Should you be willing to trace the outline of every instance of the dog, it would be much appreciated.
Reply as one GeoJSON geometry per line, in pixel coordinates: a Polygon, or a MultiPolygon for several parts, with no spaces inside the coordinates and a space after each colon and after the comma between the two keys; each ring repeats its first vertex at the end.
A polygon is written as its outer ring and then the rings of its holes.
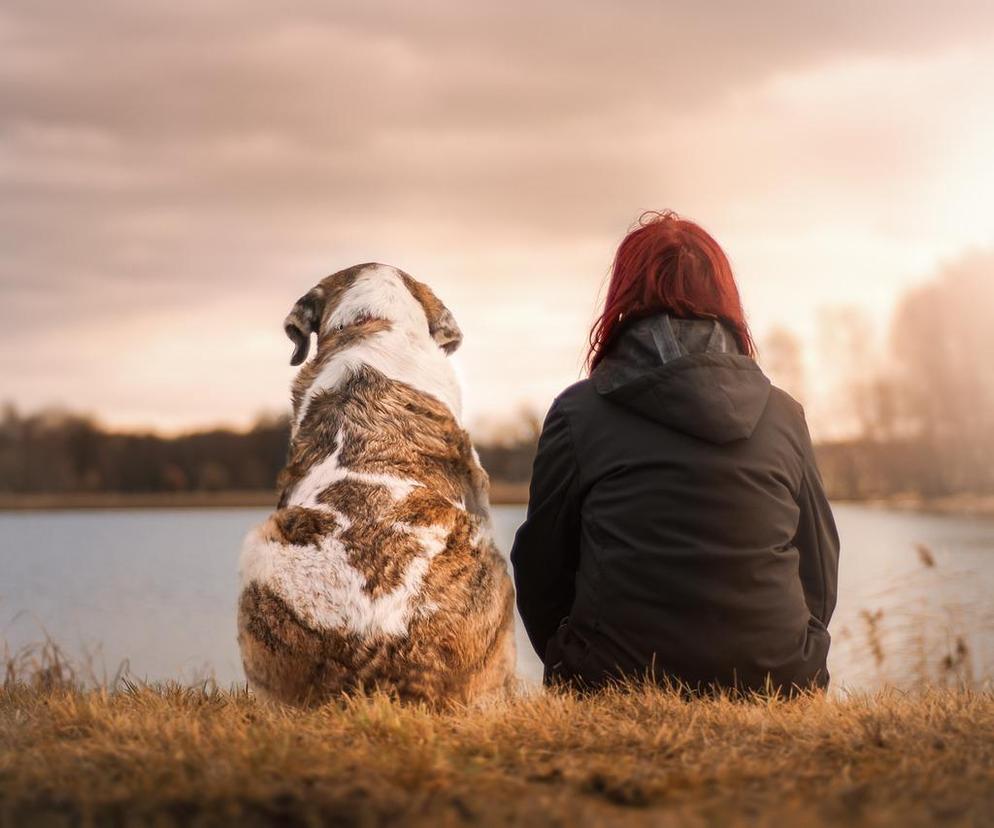
{"type": "Polygon", "coordinates": [[[292,422],[288,460],[278,479],[279,499],[276,511],[244,539],[239,565],[238,639],[246,676],[254,693],[286,703],[308,707],[340,695],[383,690],[402,700],[437,705],[475,702],[510,690],[514,677],[513,590],[505,562],[491,536],[488,478],[461,422],[461,390],[448,356],[458,348],[463,337],[451,313],[427,286],[394,267],[370,262],[329,275],[296,302],[283,325],[294,346],[291,365],[300,365],[308,356],[311,334],[317,334],[317,354],[300,369],[292,385],[292,422]]]}

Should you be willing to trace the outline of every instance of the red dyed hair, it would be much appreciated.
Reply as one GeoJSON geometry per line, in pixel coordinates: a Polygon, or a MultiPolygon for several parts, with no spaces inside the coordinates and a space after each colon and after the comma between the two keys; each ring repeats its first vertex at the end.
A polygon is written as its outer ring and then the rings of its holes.
{"type": "Polygon", "coordinates": [[[703,228],[671,211],[643,213],[636,228],[629,233],[620,244],[615,257],[603,312],[594,324],[590,332],[587,364],[592,372],[614,339],[628,322],[665,311],[678,318],[716,318],[730,328],[742,353],[755,357],[755,346],[746,321],[739,294],[727,257],[721,247],[703,228]]]}

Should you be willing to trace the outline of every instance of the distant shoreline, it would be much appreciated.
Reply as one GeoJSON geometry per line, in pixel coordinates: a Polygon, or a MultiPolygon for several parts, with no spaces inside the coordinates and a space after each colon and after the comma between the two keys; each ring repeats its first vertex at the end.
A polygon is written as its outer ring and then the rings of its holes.
{"type": "MultiPolygon", "coordinates": [[[[0,512],[133,509],[275,508],[277,495],[269,491],[250,491],[119,493],[110,492],[44,493],[20,494],[0,493],[0,512]]],[[[938,498],[926,498],[910,495],[861,499],[836,498],[831,501],[837,504],[852,504],[919,513],[968,517],[994,518],[994,495],[961,495],[938,498]]],[[[495,505],[526,505],[528,500],[528,485],[524,483],[495,483],[491,486],[491,502],[495,505]]]]}
{"type": "Polygon", "coordinates": [[[961,494],[930,498],[910,494],[860,499],[831,498],[832,504],[855,504],[878,508],[927,514],[969,517],[994,518],[994,495],[986,494],[961,494]]]}
{"type": "MultiPolygon", "coordinates": [[[[0,512],[131,509],[275,508],[277,497],[273,491],[216,491],[126,493],[104,492],[45,493],[20,494],[0,493],[0,512]]],[[[525,505],[528,498],[528,484],[494,483],[491,488],[491,502],[495,505],[525,505]]]]}

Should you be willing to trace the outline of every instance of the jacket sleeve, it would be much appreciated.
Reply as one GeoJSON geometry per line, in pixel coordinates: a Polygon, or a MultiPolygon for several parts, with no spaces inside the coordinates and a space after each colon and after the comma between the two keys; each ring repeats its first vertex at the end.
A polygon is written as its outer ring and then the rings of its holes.
{"type": "Polygon", "coordinates": [[[578,566],[580,517],[579,472],[568,419],[556,400],[546,417],[533,466],[526,520],[517,532],[511,554],[519,613],[532,644],[540,658],[544,658],[546,646],[562,619],[570,613],[574,598],[575,573],[578,566]]]}
{"type": "Polygon", "coordinates": [[[809,436],[805,426],[804,443],[804,469],[797,500],[800,511],[799,521],[793,544],[799,552],[799,573],[807,605],[812,615],[827,626],[832,616],[836,603],[840,541],[832,512],[815,459],[809,436]]]}

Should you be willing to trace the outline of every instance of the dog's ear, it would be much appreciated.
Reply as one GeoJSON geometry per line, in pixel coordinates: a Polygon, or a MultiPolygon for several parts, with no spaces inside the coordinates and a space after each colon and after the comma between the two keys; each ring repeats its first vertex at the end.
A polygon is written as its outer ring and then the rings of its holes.
{"type": "Polygon", "coordinates": [[[461,344],[463,335],[452,313],[427,285],[416,280],[406,274],[402,274],[405,284],[409,290],[422,306],[426,315],[430,335],[442,350],[447,354],[453,353],[461,344]]]}
{"type": "Polygon", "coordinates": [[[311,334],[319,332],[323,315],[325,298],[322,286],[316,286],[297,301],[284,321],[283,326],[287,335],[294,344],[294,350],[290,361],[291,365],[296,366],[300,364],[306,359],[309,352],[311,334]]]}
{"type": "Polygon", "coordinates": [[[454,316],[448,308],[442,305],[440,313],[433,319],[429,317],[429,331],[434,340],[446,354],[452,354],[461,345],[463,336],[461,330],[455,320],[454,316]]]}

